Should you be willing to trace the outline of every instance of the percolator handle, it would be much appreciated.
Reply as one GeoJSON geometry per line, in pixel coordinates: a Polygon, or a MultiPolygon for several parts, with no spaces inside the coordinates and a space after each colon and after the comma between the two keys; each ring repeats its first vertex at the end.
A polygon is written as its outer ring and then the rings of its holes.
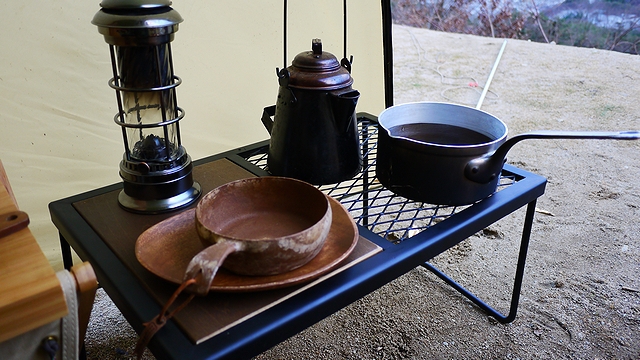
{"type": "MultiPolygon", "coordinates": [[[[353,61],[353,57],[347,58],[347,0],[343,0],[343,58],[340,64],[350,72],[351,72],[351,64],[353,61]]],[[[283,49],[284,53],[283,60],[283,69],[287,68],[288,59],[287,52],[287,17],[288,11],[287,0],[284,0],[283,31],[283,49]]]]}

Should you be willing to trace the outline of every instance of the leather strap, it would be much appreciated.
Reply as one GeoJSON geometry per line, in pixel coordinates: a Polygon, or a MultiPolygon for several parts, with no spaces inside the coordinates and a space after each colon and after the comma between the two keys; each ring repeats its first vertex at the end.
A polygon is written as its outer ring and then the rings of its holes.
{"type": "Polygon", "coordinates": [[[158,331],[166,324],[166,322],[187,305],[195,296],[195,294],[190,294],[188,298],[171,312],[169,312],[169,309],[183,290],[192,284],[196,283],[196,279],[189,279],[184,281],[181,285],[173,294],[164,306],[159,314],[150,321],[143,324],[145,328],[140,335],[134,351],[138,360],[141,359],[145,349],[151,339],[155,334],[158,331]]]}

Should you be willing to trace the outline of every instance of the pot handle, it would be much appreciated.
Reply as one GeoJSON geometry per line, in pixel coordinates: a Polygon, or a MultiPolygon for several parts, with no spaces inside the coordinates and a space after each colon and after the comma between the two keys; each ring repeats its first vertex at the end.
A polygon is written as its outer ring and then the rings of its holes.
{"type": "Polygon", "coordinates": [[[264,108],[261,120],[263,124],[267,130],[269,134],[271,134],[274,124],[273,116],[274,117],[275,115],[276,107],[277,106],[273,105],[264,108]]]}
{"type": "Polygon", "coordinates": [[[156,332],[164,326],[166,322],[182,309],[197,295],[206,295],[209,291],[212,281],[220,266],[229,254],[241,249],[240,243],[229,241],[222,241],[206,248],[194,256],[188,266],[182,283],[165,304],[160,313],[148,322],[144,323],[144,329],[140,335],[136,344],[135,353],[139,360],[147,345],[156,332]],[[185,290],[192,292],[187,299],[170,311],[169,310],[178,297],[185,290]]]}
{"type": "Polygon", "coordinates": [[[203,296],[208,293],[212,282],[218,270],[228,255],[241,249],[240,243],[233,241],[221,241],[206,248],[194,256],[190,262],[185,273],[184,280],[185,282],[191,279],[196,279],[195,283],[186,290],[203,296]]]}
{"type": "Polygon", "coordinates": [[[465,176],[470,180],[478,183],[485,184],[491,182],[500,174],[503,165],[506,160],[506,154],[515,144],[523,140],[530,139],[598,139],[621,140],[636,140],[640,139],[640,131],[620,131],[616,132],[596,131],[566,131],[540,130],[517,135],[508,140],[499,147],[494,153],[478,158],[472,160],[465,166],[465,176]]]}
{"type": "MultiPolygon", "coordinates": [[[[353,62],[353,55],[348,60],[347,57],[347,0],[343,0],[343,58],[340,64],[351,74],[351,65],[353,62]]],[[[283,48],[284,56],[283,67],[283,71],[286,70],[288,61],[287,56],[287,28],[288,20],[287,22],[288,9],[287,0],[284,0],[283,30],[283,48]]],[[[276,71],[280,78],[280,72],[277,68],[276,71]]]]}

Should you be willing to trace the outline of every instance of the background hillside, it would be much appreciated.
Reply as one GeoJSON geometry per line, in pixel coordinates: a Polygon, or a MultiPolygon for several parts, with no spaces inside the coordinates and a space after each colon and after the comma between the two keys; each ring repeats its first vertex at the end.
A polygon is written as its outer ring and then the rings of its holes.
{"type": "Polygon", "coordinates": [[[640,42],[640,0],[521,0],[517,1],[499,0],[392,0],[394,23],[448,32],[504,38],[512,38],[574,46],[603,49],[635,54],[639,54],[640,42]]]}

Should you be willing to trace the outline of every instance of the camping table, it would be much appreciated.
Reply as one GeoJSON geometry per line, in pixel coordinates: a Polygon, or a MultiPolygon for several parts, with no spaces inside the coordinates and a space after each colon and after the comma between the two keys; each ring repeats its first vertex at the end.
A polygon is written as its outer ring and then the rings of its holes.
{"type": "MultiPolygon", "coordinates": [[[[154,336],[148,347],[158,359],[202,359],[251,357],[264,351],[419,266],[427,267],[500,322],[510,322],[515,318],[536,201],[544,192],[547,179],[508,165],[504,167],[499,188],[495,194],[472,205],[459,207],[439,206],[413,202],[395,195],[384,188],[375,180],[376,118],[367,114],[358,114],[364,159],[363,170],[356,178],[335,185],[319,187],[327,194],[340,201],[355,219],[361,237],[360,242],[378,250],[354,262],[347,268],[312,284],[293,288],[246,294],[212,293],[191,303],[154,336]],[[426,262],[523,206],[526,210],[509,314],[504,316],[426,262]],[[226,324],[218,324],[218,332],[194,334],[194,327],[208,327],[219,316],[230,316],[226,324]],[[251,304],[252,299],[262,300],[262,304],[251,304]],[[191,318],[186,314],[180,319],[181,313],[191,311],[191,318]],[[211,321],[197,321],[210,315],[211,321]],[[237,309],[241,315],[232,315],[237,309]]],[[[65,266],[71,266],[71,246],[80,257],[93,265],[101,285],[137,332],[160,311],[162,301],[177,287],[147,272],[135,259],[133,252],[135,240],[145,229],[175,213],[159,215],[139,215],[128,213],[118,207],[116,197],[122,185],[116,184],[50,203],[50,211],[53,222],[59,230],[65,266]]],[[[219,184],[246,176],[265,176],[268,141],[264,141],[195,161],[194,176],[206,191],[219,184]]]]}

